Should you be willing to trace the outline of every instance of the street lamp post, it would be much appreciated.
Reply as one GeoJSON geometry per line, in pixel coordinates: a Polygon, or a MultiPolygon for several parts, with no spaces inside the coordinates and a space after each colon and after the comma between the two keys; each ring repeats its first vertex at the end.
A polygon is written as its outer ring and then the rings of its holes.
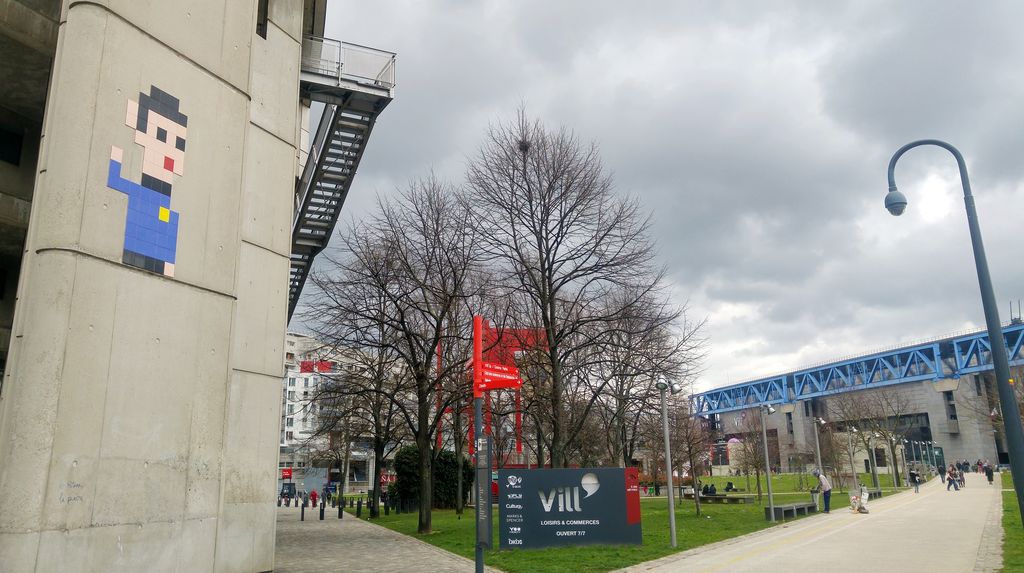
{"type": "Polygon", "coordinates": [[[1011,473],[1017,498],[1020,517],[1024,521],[1024,435],[1016,398],[1009,384],[1009,369],[1005,343],[977,215],[966,165],[962,155],[954,146],[940,140],[926,139],[909,143],[897,150],[891,159],[888,168],[888,178],[889,190],[885,200],[886,208],[894,215],[901,215],[907,206],[906,197],[897,189],[894,176],[895,165],[901,156],[910,149],[924,145],[933,145],[948,150],[955,158],[959,169],[980,290],[998,391],[1011,467],[1011,473]]]}
{"type": "Polygon", "coordinates": [[[818,470],[823,472],[822,460],[821,455],[818,424],[824,425],[825,423],[824,419],[817,417],[815,417],[812,424],[814,429],[816,461],[818,470]]]}
{"type": "Polygon", "coordinates": [[[764,453],[764,459],[765,463],[767,487],[770,515],[770,521],[774,524],[775,520],[773,493],[772,487],[770,461],[768,451],[768,447],[766,423],[766,417],[765,412],[772,414],[776,411],[771,405],[763,405],[759,407],[764,453]]]}
{"type": "MultiPolygon", "coordinates": [[[[680,392],[683,388],[677,383],[671,383],[670,385],[662,375],[656,384],[657,389],[660,391],[663,426],[667,482],[667,495],[668,499],[670,532],[671,545],[674,549],[677,545],[676,528],[674,506],[674,500],[669,425],[668,418],[666,400],[666,391],[671,390],[672,395],[680,392]]],[[[699,495],[699,491],[695,488],[695,496],[699,495]]]]}
{"type": "Polygon", "coordinates": [[[910,470],[909,466],[907,462],[906,453],[906,449],[908,442],[906,439],[902,439],[900,444],[901,448],[901,455],[904,467],[904,470],[906,478],[905,483],[906,487],[910,487],[910,470]]]}

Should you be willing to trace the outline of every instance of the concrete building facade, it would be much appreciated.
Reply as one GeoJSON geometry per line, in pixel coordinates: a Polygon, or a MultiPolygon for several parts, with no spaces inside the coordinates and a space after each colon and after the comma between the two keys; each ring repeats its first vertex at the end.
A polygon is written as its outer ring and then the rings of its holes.
{"type": "MultiPolygon", "coordinates": [[[[860,394],[868,397],[873,393],[884,392],[897,396],[896,400],[905,405],[900,416],[905,439],[912,442],[933,442],[936,456],[948,462],[965,459],[973,462],[979,459],[1005,463],[1007,458],[1003,441],[990,417],[992,409],[997,406],[993,374],[969,374],[958,379],[911,382],[878,388],[867,388],[837,395],[798,400],[788,405],[776,406],[776,412],[766,417],[770,462],[784,471],[803,471],[813,467],[815,455],[815,418],[825,419],[826,425],[818,424],[820,442],[827,441],[830,432],[839,445],[846,443],[848,430],[853,427],[868,428],[871,412],[866,410],[864,418],[846,419],[841,413],[842,409],[836,402],[843,399],[843,394],[860,394]]],[[[758,416],[758,408],[749,408],[710,416],[718,437],[723,445],[731,438],[747,439],[743,435],[749,418],[758,416]]],[[[887,473],[891,463],[889,450],[880,441],[874,445],[880,473],[887,473]]],[[[860,473],[867,471],[868,450],[852,438],[856,450],[853,463],[860,473]]],[[[927,447],[906,445],[907,462],[930,458],[927,447]]],[[[717,455],[716,471],[720,473],[729,468],[724,455],[717,455]]],[[[850,472],[845,452],[838,468],[841,472],[850,472]]],[[[897,453],[899,465],[903,469],[902,453],[897,453]]]]}
{"type": "Polygon", "coordinates": [[[128,0],[0,0],[0,168],[0,341],[3,378],[0,405],[0,565],[4,571],[268,571],[274,568],[275,504],[283,364],[296,181],[307,108],[300,101],[300,63],[305,35],[322,35],[324,0],[183,0],[168,2],[128,0]]]}

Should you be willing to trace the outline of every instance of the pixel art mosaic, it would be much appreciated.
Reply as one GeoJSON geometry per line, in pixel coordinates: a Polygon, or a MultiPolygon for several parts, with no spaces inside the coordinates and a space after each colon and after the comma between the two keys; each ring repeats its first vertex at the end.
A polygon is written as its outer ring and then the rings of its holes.
{"type": "Polygon", "coordinates": [[[113,145],[111,149],[107,186],[128,196],[123,255],[123,263],[170,277],[174,276],[176,248],[179,215],[170,205],[173,177],[182,175],[186,140],[187,117],[179,111],[179,100],[156,87],[151,85],[150,94],[140,92],[138,102],[129,100],[127,106],[126,125],[136,130],[134,141],[144,149],[141,181],[137,183],[122,177],[123,150],[113,145]]]}

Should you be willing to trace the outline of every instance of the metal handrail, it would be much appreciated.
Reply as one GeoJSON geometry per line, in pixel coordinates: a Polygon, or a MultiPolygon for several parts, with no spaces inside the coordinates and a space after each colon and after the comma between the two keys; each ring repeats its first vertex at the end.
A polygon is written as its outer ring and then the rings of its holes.
{"type": "Polygon", "coordinates": [[[321,117],[320,122],[309,151],[298,185],[299,191],[296,195],[296,206],[293,224],[294,229],[303,213],[302,208],[310,194],[321,157],[331,132],[337,110],[337,105],[327,104],[321,117]]]}
{"type": "Polygon", "coordinates": [[[345,79],[364,84],[390,89],[395,86],[395,71],[396,53],[366,46],[314,36],[305,36],[303,40],[301,64],[302,71],[339,79],[345,79]]]}

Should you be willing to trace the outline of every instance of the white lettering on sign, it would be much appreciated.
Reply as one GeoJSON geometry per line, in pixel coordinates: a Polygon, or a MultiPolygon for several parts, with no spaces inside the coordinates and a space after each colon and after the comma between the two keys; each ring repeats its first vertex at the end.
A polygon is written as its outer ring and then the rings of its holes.
{"type": "Polygon", "coordinates": [[[547,495],[542,491],[538,492],[544,511],[549,513],[553,508],[557,500],[557,511],[562,512],[575,512],[582,511],[580,500],[580,491],[579,487],[565,488],[567,487],[561,487],[551,490],[547,495]]]}

